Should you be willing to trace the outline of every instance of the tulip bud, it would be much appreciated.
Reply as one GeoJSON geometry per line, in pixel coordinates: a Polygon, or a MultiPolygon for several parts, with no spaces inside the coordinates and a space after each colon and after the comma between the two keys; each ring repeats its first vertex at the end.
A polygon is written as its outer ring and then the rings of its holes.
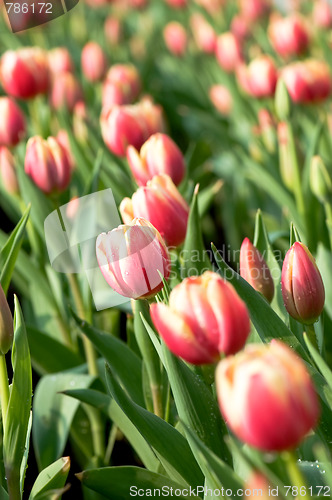
{"type": "Polygon", "coordinates": [[[222,69],[229,73],[235,71],[238,65],[243,64],[243,57],[241,48],[239,40],[230,32],[226,32],[221,35],[217,38],[216,47],[216,57],[218,62],[222,69]]]}
{"type": "Polygon", "coordinates": [[[250,344],[243,351],[220,362],[216,371],[216,387],[220,410],[228,426],[240,440],[263,451],[277,451],[286,450],[296,447],[306,435],[317,423],[319,415],[319,407],[317,395],[304,362],[287,346],[278,340],[273,340],[270,345],[250,344]]]}
{"type": "MultiPolygon", "coordinates": [[[[271,494],[271,486],[267,480],[267,479],[261,472],[255,471],[250,474],[245,483],[245,488],[243,498],[253,496],[259,491],[259,495],[261,500],[270,500],[271,494]]],[[[280,499],[279,495],[277,498],[280,499]]]]}
{"type": "Polygon", "coordinates": [[[181,57],[184,55],[187,49],[187,33],[184,27],[179,23],[175,21],[168,23],[164,29],[163,33],[164,39],[166,46],[170,52],[176,56],[181,57]]]}
{"type": "Polygon", "coordinates": [[[318,28],[327,29],[331,28],[332,24],[332,10],[330,5],[327,1],[323,0],[319,0],[314,3],[313,12],[313,22],[318,28]]]}
{"type": "Polygon", "coordinates": [[[177,186],[182,180],[186,169],[183,156],[179,148],[171,138],[165,134],[158,133],[152,135],[141,147],[140,153],[132,146],[127,147],[127,158],[130,168],[135,179],[140,186],[144,186],[154,175],[163,174],[167,174],[177,186]]]}
{"type": "Polygon", "coordinates": [[[314,156],[311,161],[310,176],[310,184],[311,190],[316,197],[323,203],[330,202],[332,197],[332,181],[331,176],[326,167],[320,156],[314,156]]]}
{"type": "Polygon", "coordinates": [[[72,73],[67,72],[59,74],[57,78],[54,80],[53,85],[51,91],[50,102],[52,107],[57,110],[63,108],[67,108],[71,113],[78,102],[83,100],[83,93],[80,85],[78,81],[72,73]]]}
{"type": "Polygon", "coordinates": [[[129,106],[115,106],[112,108],[103,108],[101,116],[101,128],[104,141],[108,148],[115,154],[119,156],[125,156],[128,145],[133,145],[137,150],[141,147],[146,138],[146,132],[143,120],[139,116],[135,115],[134,109],[129,106]]]}
{"type": "Polygon", "coordinates": [[[251,22],[255,22],[262,18],[266,16],[270,10],[271,6],[267,0],[240,0],[240,14],[243,18],[247,19],[251,22]]]}
{"type": "Polygon", "coordinates": [[[84,101],[80,101],[75,104],[73,111],[73,131],[76,139],[82,143],[88,140],[88,120],[86,108],[84,101]]]}
{"type": "Polygon", "coordinates": [[[0,351],[3,356],[8,352],[12,345],[13,339],[13,320],[11,312],[6,298],[3,290],[0,283],[0,351]]]}
{"type": "Polygon", "coordinates": [[[163,174],[152,177],[152,180],[148,181],[146,186],[140,188],[133,194],[132,199],[126,198],[120,203],[120,212],[125,223],[126,223],[134,217],[142,217],[150,222],[159,232],[169,246],[178,246],[184,241],[186,234],[189,209],[187,204],[168,175],[163,174]]]}
{"type": "Polygon", "coordinates": [[[69,72],[73,72],[74,66],[71,56],[67,48],[63,47],[58,47],[48,52],[48,62],[50,71],[55,79],[61,73],[69,72]]]}
{"type": "Polygon", "coordinates": [[[82,71],[87,80],[92,82],[96,82],[102,79],[106,71],[107,67],[107,59],[105,54],[101,47],[98,43],[94,42],[88,42],[83,48],[81,56],[81,61],[82,71]]]}
{"type": "Polygon", "coordinates": [[[130,104],[135,101],[139,94],[141,89],[141,82],[139,74],[135,66],[128,64],[116,64],[110,68],[103,83],[102,96],[102,101],[103,107],[107,108],[115,105],[130,104]]]}
{"type": "Polygon", "coordinates": [[[53,136],[44,141],[40,136],[36,136],[29,139],[26,150],[25,165],[24,165],[26,174],[30,176],[34,183],[43,191],[48,194],[65,190],[70,182],[71,172],[71,168],[68,156],[66,151],[60,143],[53,136]]]}
{"type": "Polygon", "coordinates": [[[285,83],[290,96],[294,102],[305,103],[316,103],[324,100],[330,95],[332,87],[331,84],[331,77],[328,65],[323,61],[310,59],[308,60],[295,62],[283,68],[281,76],[285,83]]]}
{"type": "Polygon", "coordinates": [[[172,290],[169,299],[169,306],[161,303],[151,305],[151,317],[158,332],[172,352],[186,361],[193,364],[204,364],[216,362],[222,353],[227,355],[235,353],[244,346],[250,331],[250,324],[249,315],[245,303],[240,299],[232,285],[223,280],[217,273],[207,271],[200,276],[186,278],[172,290]]]}
{"type": "Polygon", "coordinates": [[[248,19],[240,15],[235,15],[232,20],[230,28],[235,37],[241,42],[244,42],[246,38],[250,35],[250,32],[251,28],[248,19]]]}
{"type": "Polygon", "coordinates": [[[205,18],[204,16],[199,13],[196,13],[191,16],[190,20],[190,24],[193,36],[195,40],[197,47],[202,51],[209,54],[215,52],[216,40],[216,33],[212,27],[205,18]]]}
{"type": "Polygon", "coordinates": [[[171,7],[178,9],[185,8],[187,5],[187,0],[165,0],[166,3],[171,7]]]}
{"type": "Polygon", "coordinates": [[[297,12],[284,18],[277,16],[273,17],[269,25],[268,34],[272,45],[277,53],[284,57],[300,55],[307,49],[310,41],[308,30],[304,19],[297,12]]]}
{"type": "Polygon", "coordinates": [[[107,283],[118,293],[123,296],[136,299],[152,297],[163,288],[163,282],[161,276],[168,279],[170,268],[170,260],[166,246],[159,233],[149,222],[141,218],[137,218],[127,225],[121,225],[109,232],[100,234],[97,238],[96,245],[96,255],[100,269],[107,283]]]}
{"type": "Polygon", "coordinates": [[[55,137],[58,143],[62,146],[65,151],[67,155],[71,170],[73,170],[75,166],[75,160],[71,149],[70,142],[67,131],[61,128],[58,132],[57,136],[55,137]]]}
{"type": "Polygon", "coordinates": [[[9,149],[1,145],[0,150],[0,173],[1,173],[0,177],[3,185],[6,190],[11,194],[19,194],[19,186],[16,173],[15,166],[15,160],[13,155],[9,149]]]}
{"type": "Polygon", "coordinates": [[[269,269],[263,257],[254,245],[250,241],[247,237],[242,242],[240,253],[240,274],[254,289],[260,293],[270,302],[272,301],[274,294],[274,283],[269,269]]]}
{"type": "Polygon", "coordinates": [[[0,125],[0,145],[5,146],[12,147],[16,145],[22,138],[25,133],[26,128],[24,115],[13,99],[6,97],[0,97],[0,114],[1,118],[0,125]]]}
{"type": "Polygon", "coordinates": [[[104,30],[105,36],[108,42],[112,47],[117,45],[120,41],[122,28],[120,20],[118,18],[111,16],[110,16],[106,18],[104,26],[104,30]]]}
{"type": "Polygon", "coordinates": [[[246,68],[246,73],[242,75],[246,80],[245,82],[241,81],[243,89],[250,95],[254,97],[261,98],[270,97],[274,95],[277,79],[277,69],[272,59],[268,56],[260,56],[250,62],[250,63],[246,68]]]}
{"type": "Polygon", "coordinates": [[[231,113],[233,106],[233,99],[231,94],[229,90],[226,86],[220,84],[216,84],[210,87],[209,94],[210,99],[216,110],[222,114],[227,116],[231,113]]]}
{"type": "Polygon", "coordinates": [[[285,83],[282,78],[279,78],[277,83],[275,97],[275,108],[277,116],[280,121],[285,121],[290,118],[291,108],[291,102],[289,94],[285,83]]]}
{"type": "Polygon", "coordinates": [[[296,320],[304,324],[311,324],[317,321],[324,307],[325,297],[325,292],[322,278],[314,259],[307,247],[299,242],[295,242],[288,251],[283,262],[281,281],[281,287],[284,304],[288,313],[296,320]]]}
{"type": "Polygon", "coordinates": [[[4,53],[1,59],[1,82],[6,92],[12,96],[23,99],[27,99],[35,97],[36,95],[45,93],[48,89],[49,83],[49,73],[47,53],[41,49],[34,47],[25,47],[15,51],[9,50],[4,53]]]}

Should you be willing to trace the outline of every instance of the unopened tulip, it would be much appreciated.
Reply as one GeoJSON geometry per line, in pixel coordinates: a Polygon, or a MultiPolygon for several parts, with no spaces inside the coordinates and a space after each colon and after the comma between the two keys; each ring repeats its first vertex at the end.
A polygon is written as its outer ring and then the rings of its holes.
{"type": "Polygon", "coordinates": [[[308,103],[316,103],[325,100],[331,93],[332,88],[330,71],[328,65],[323,61],[310,59],[303,61],[295,62],[283,68],[280,76],[285,83],[288,91],[292,100],[295,102],[307,104],[308,103]]]}
{"type": "Polygon", "coordinates": [[[237,66],[243,63],[243,58],[242,51],[239,40],[235,36],[232,32],[227,32],[222,34],[217,37],[216,48],[216,57],[219,64],[226,72],[233,72],[236,70],[237,66]]]}
{"type": "Polygon", "coordinates": [[[186,234],[189,209],[187,204],[168,175],[163,174],[152,177],[152,180],[148,181],[146,186],[140,188],[133,194],[132,198],[124,198],[120,205],[120,212],[125,223],[131,220],[135,217],[142,217],[148,220],[160,233],[166,242],[168,246],[178,246],[184,241],[186,234]]]}
{"type": "Polygon", "coordinates": [[[162,277],[168,278],[170,270],[170,258],[165,244],[157,230],[148,222],[141,218],[137,218],[127,225],[121,225],[117,228],[107,233],[103,233],[98,236],[96,243],[96,255],[100,269],[107,283],[118,293],[123,296],[135,299],[151,297],[160,291],[163,287],[162,277]]]}
{"type": "Polygon", "coordinates": [[[274,293],[274,283],[269,269],[263,257],[256,247],[252,244],[248,238],[245,238],[242,243],[240,251],[240,274],[254,289],[260,293],[270,302],[272,301],[274,293]]]}
{"type": "Polygon", "coordinates": [[[135,106],[136,112],[141,118],[144,122],[146,128],[147,138],[156,133],[165,131],[165,125],[163,115],[163,110],[161,106],[154,103],[150,96],[144,96],[135,106]]]}
{"type": "Polygon", "coordinates": [[[137,69],[132,64],[116,64],[111,67],[107,73],[103,86],[102,95],[102,103],[105,108],[116,105],[129,104],[133,103],[140,93],[141,87],[141,80],[137,69]]]}
{"type": "Polygon", "coordinates": [[[103,50],[99,44],[95,42],[91,41],[86,44],[82,49],[81,60],[82,71],[87,80],[92,82],[96,82],[102,79],[105,74],[107,67],[107,59],[105,54],[103,50]]]}
{"type": "Polygon", "coordinates": [[[122,28],[120,20],[116,17],[112,16],[108,16],[105,21],[104,28],[104,30],[105,36],[108,42],[111,46],[116,46],[119,42],[121,38],[122,28]]]}
{"type": "Polygon", "coordinates": [[[244,90],[252,96],[259,98],[264,98],[273,96],[275,91],[277,80],[277,69],[272,59],[268,56],[260,56],[250,62],[246,69],[246,74],[243,75],[246,79],[244,90]]]}
{"type": "Polygon", "coordinates": [[[143,145],[139,153],[132,145],[127,148],[127,158],[130,168],[135,179],[140,186],[144,186],[154,176],[160,174],[166,174],[170,176],[175,185],[179,185],[184,176],[186,168],[183,156],[179,148],[171,138],[165,134],[159,133],[152,135],[143,145]]]}
{"type": "Polygon", "coordinates": [[[0,146],[0,176],[1,182],[8,193],[13,194],[19,194],[19,186],[16,173],[15,160],[13,155],[9,149],[4,146],[0,146]]]}
{"type": "Polygon", "coordinates": [[[187,0],[165,0],[166,3],[170,6],[174,8],[178,8],[179,9],[183,8],[187,6],[187,0]]]}
{"type": "Polygon", "coordinates": [[[176,56],[181,57],[184,55],[187,49],[187,33],[184,27],[179,23],[175,21],[171,21],[173,22],[168,23],[164,29],[163,33],[164,39],[166,46],[170,52],[176,56]]]}
{"type": "MultiPolygon", "coordinates": [[[[256,492],[260,492],[259,495],[261,500],[270,500],[271,494],[271,485],[266,478],[261,472],[255,471],[250,474],[250,475],[245,482],[245,486],[243,498],[254,496],[256,492]]],[[[279,495],[277,498],[280,499],[279,495]]]]}
{"type": "Polygon", "coordinates": [[[17,98],[26,99],[32,98],[39,94],[43,94],[48,90],[49,82],[49,70],[47,53],[42,49],[35,47],[25,47],[15,51],[11,50],[5,52],[2,57],[0,69],[1,73],[1,82],[5,90],[8,94],[17,98]]]}
{"type": "Polygon", "coordinates": [[[299,55],[306,51],[310,41],[308,29],[303,18],[299,14],[295,13],[284,18],[280,17],[273,17],[270,23],[268,31],[269,37],[275,51],[281,56],[286,57],[299,55]]]}
{"type": "Polygon", "coordinates": [[[199,13],[196,13],[191,16],[190,21],[191,30],[197,46],[202,52],[209,53],[214,53],[216,45],[216,34],[212,26],[208,22],[203,15],[199,13]]]}
{"type": "Polygon", "coordinates": [[[85,142],[88,137],[88,119],[86,107],[84,101],[80,101],[75,104],[73,111],[73,131],[76,139],[81,142],[85,142]]]}
{"type": "Polygon", "coordinates": [[[251,31],[251,27],[248,19],[244,17],[239,15],[235,15],[232,20],[230,27],[231,31],[238,40],[242,42],[249,36],[251,31]]]}
{"type": "Polygon", "coordinates": [[[13,147],[21,140],[25,133],[25,119],[23,113],[14,101],[13,99],[6,97],[0,97],[0,114],[1,118],[0,125],[0,145],[3,146],[13,147]]]}
{"type": "Polygon", "coordinates": [[[56,78],[61,73],[68,72],[72,72],[74,69],[74,65],[70,54],[67,48],[63,47],[58,47],[48,52],[48,60],[49,68],[54,78],[56,78]]]}
{"type": "Polygon", "coordinates": [[[264,451],[278,451],[291,449],[297,446],[306,435],[317,423],[319,412],[318,398],[306,367],[301,358],[296,355],[292,349],[279,341],[273,340],[270,345],[254,344],[249,344],[244,351],[220,361],[216,371],[216,386],[218,399],[221,412],[227,424],[237,438],[250,445],[264,451]]]}
{"type": "Polygon", "coordinates": [[[12,346],[13,338],[13,319],[6,297],[0,283],[0,354],[5,355],[12,346]]]}
{"type": "Polygon", "coordinates": [[[288,251],[283,262],[281,284],[283,300],[287,311],[293,318],[305,324],[311,324],[317,321],[324,307],[325,297],[325,291],[321,275],[313,257],[307,247],[303,244],[296,241],[288,251]]]}
{"type": "Polygon", "coordinates": [[[212,103],[217,111],[224,115],[228,115],[231,113],[233,106],[233,101],[232,96],[228,88],[221,84],[215,84],[210,88],[209,92],[209,96],[212,103]]]}
{"type": "Polygon", "coordinates": [[[327,29],[331,28],[332,24],[332,11],[331,6],[328,1],[324,0],[319,0],[314,3],[313,10],[313,19],[314,23],[318,28],[327,29]]]}
{"type": "Polygon", "coordinates": [[[252,22],[258,21],[267,15],[271,8],[270,2],[266,0],[240,0],[239,4],[240,10],[240,15],[245,18],[252,22]]]}
{"type": "Polygon", "coordinates": [[[250,331],[250,324],[249,315],[245,303],[241,300],[232,286],[221,278],[217,273],[206,271],[203,275],[186,278],[172,290],[169,299],[169,306],[161,303],[151,305],[151,317],[158,332],[172,352],[186,361],[193,364],[202,364],[213,363],[220,359],[221,354],[227,355],[236,353],[244,346],[250,331]]]}
{"type": "Polygon", "coordinates": [[[70,72],[66,72],[58,75],[58,77],[54,79],[51,91],[50,102],[52,107],[57,110],[63,108],[67,108],[71,113],[78,102],[83,100],[83,93],[80,85],[78,81],[74,75],[70,72]]]}
{"type": "Polygon", "coordinates": [[[65,190],[70,182],[71,172],[71,167],[67,153],[63,146],[53,136],[45,140],[38,136],[36,136],[29,139],[26,150],[25,165],[24,165],[26,174],[30,176],[34,183],[43,191],[47,194],[54,193],[65,190]]]}

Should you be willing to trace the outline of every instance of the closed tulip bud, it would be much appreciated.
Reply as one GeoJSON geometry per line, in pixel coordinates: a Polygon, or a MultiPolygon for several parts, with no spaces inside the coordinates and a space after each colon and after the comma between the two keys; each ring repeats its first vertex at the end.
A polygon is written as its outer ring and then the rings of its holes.
{"type": "Polygon", "coordinates": [[[73,130],[75,137],[78,141],[83,142],[87,141],[88,137],[88,119],[86,107],[84,101],[80,101],[75,104],[73,111],[73,130]]]}
{"type": "Polygon", "coordinates": [[[48,52],[48,60],[49,68],[53,77],[56,78],[61,73],[68,72],[72,72],[74,69],[74,65],[70,54],[67,48],[63,47],[58,47],[48,52]]]}
{"type": "Polygon", "coordinates": [[[168,175],[163,174],[152,177],[152,180],[148,181],[146,186],[140,188],[133,194],[132,198],[125,198],[120,205],[120,212],[125,223],[136,217],[142,217],[150,222],[160,233],[166,242],[168,246],[178,246],[184,241],[186,234],[189,209],[187,204],[168,175]]]}
{"type": "Polygon", "coordinates": [[[291,100],[287,88],[283,79],[279,78],[277,83],[275,97],[275,108],[277,116],[280,121],[284,121],[290,119],[291,109],[291,100]]]}
{"type": "Polygon", "coordinates": [[[14,156],[11,152],[7,147],[1,146],[0,149],[0,178],[4,187],[8,193],[13,194],[19,194],[19,186],[16,173],[15,162],[14,156]]]}
{"type": "Polygon", "coordinates": [[[274,94],[277,81],[277,69],[272,59],[268,56],[263,55],[258,57],[250,62],[246,69],[246,74],[242,76],[247,79],[242,88],[250,95],[257,98],[264,98],[273,96],[274,94]]]}
{"type": "Polygon", "coordinates": [[[166,3],[171,7],[178,9],[185,8],[187,5],[187,0],[165,0],[166,3]]]}
{"type": "Polygon", "coordinates": [[[115,154],[119,156],[125,156],[128,145],[133,145],[137,150],[141,147],[147,137],[144,121],[135,113],[133,108],[129,106],[115,106],[109,109],[103,108],[101,116],[101,128],[104,141],[108,148],[115,154]]]}
{"type": "Polygon", "coordinates": [[[220,113],[227,116],[231,113],[233,106],[233,99],[231,94],[228,88],[221,84],[216,84],[210,87],[209,94],[210,99],[216,110],[220,113]]]}
{"type": "Polygon", "coordinates": [[[24,165],[26,174],[30,176],[34,183],[43,191],[47,194],[59,192],[65,190],[70,182],[71,174],[71,167],[67,152],[54,136],[45,140],[38,136],[29,139],[26,150],[25,165],[24,165]]]}
{"type": "Polygon", "coordinates": [[[235,15],[232,20],[230,27],[231,31],[236,38],[241,42],[244,42],[246,38],[250,35],[251,28],[249,20],[241,15],[235,15]]]}
{"type": "Polygon", "coordinates": [[[106,18],[104,26],[104,31],[106,39],[108,42],[112,47],[117,45],[120,41],[122,32],[122,27],[120,19],[117,18],[112,16],[110,16],[106,18]]]}
{"type": "Polygon", "coordinates": [[[244,351],[220,361],[216,371],[216,389],[221,412],[228,426],[240,440],[263,451],[279,451],[291,449],[297,446],[307,434],[317,423],[319,415],[319,409],[318,398],[306,367],[302,360],[287,346],[278,340],[273,340],[270,345],[252,344],[248,345],[244,351]]]}
{"type": "Polygon", "coordinates": [[[165,134],[158,133],[152,135],[143,145],[139,153],[132,145],[127,148],[127,158],[131,171],[139,186],[143,186],[156,175],[161,174],[167,174],[171,178],[175,185],[179,185],[184,176],[186,168],[183,156],[180,150],[173,140],[165,134]]]}
{"type": "MultiPolygon", "coordinates": [[[[245,488],[243,498],[254,496],[257,491],[260,491],[260,500],[270,500],[271,494],[271,485],[266,478],[261,472],[255,471],[250,474],[245,483],[245,488]]],[[[279,496],[276,498],[280,498],[279,496]]]]}
{"type": "Polygon", "coordinates": [[[331,201],[332,195],[332,181],[331,176],[326,167],[320,156],[314,156],[311,161],[310,176],[310,184],[311,190],[316,197],[323,203],[331,201]]]}
{"type": "Polygon", "coordinates": [[[141,80],[137,70],[132,64],[118,64],[111,67],[107,74],[103,84],[102,95],[102,101],[103,107],[107,108],[116,105],[130,104],[133,103],[140,93],[141,87],[141,80]]]}
{"type": "Polygon", "coordinates": [[[239,65],[243,62],[243,56],[242,51],[239,40],[230,31],[218,36],[216,44],[216,57],[218,62],[222,69],[229,73],[234,72],[239,65]]]}
{"type": "Polygon", "coordinates": [[[81,61],[82,71],[87,80],[92,82],[96,82],[102,79],[105,74],[107,67],[107,59],[105,54],[103,50],[99,44],[95,42],[88,42],[83,48],[81,56],[81,61]]]}
{"type": "Polygon", "coordinates": [[[304,324],[311,324],[317,321],[324,307],[325,297],[325,291],[321,275],[313,257],[307,247],[303,244],[296,241],[288,251],[283,262],[281,281],[281,287],[284,304],[289,315],[298,321],[304,324]]]}
{"type": "Polygon", "coordinates": [[[232,286],[215,273],[207,271],[202,275],[186,278],[172,290],[169,299],[169,306],[160,303],[151,305],[151,317],[158,332],[170,350],[176,355],[193,364],[204,364],[213,363],[220,359],[221,354],[229,355],[237,352],[244,346],[250,331],[250,324],[249,315],[245,303],[241,300],[232,286]]]}
{"type": "Polygon", "coordinates": [[[204,16],[199,13],[196,13],[191,16],[190,21],[191,30],[197,46],[200,50],[206,53],[211,54],[215,53],[216,41],[216,33],[212,27],[205,18],[204,16]]]}
{"type": "Polygon", "coordinates": [[[180,57],[184,56],[187,49],[187,33],[184,27],[179,23],[175,21],[168,23],[164,29],[163,34],[164,39],[166,46],[170,52],[176,56],[180,57]]]}
{"type": "Polygon", "coordinates": [[[0,72],[1,70],[1,82],[5,90],[8,94],[17,98],[26,99],[32,98],[39,94],[47,93],[49,83],[49,70],[47,53],[40,48],[32,47],[25,47],[16,51],[10,50],[5,52],[1,59],[0,72]]]}
{"type": "Polygon", "coordinates": [[[141,218],[137,218],[127,225],[121,225],[117,228],[107,233],[103,233],[98,236],[96,243],[96,255],[100,269],[107,283],[118,293],[123,296],[135,299],[152,297],[163,288],[162,277],[168,279],[170,268],[170,258],[165,244],[157,230],[147,221],[141,218]]]}
{"type": "Polygon", "coordinates": [[[56,79],[54,79],[51,91],[50,100],[51,106],[56,110],[64,108],[71,112],[72,112],[75,106],[78,102],[83,100],[83,93],[80,85],[78,81],[74,75],[68,71],[64,73],[60,73],[56,79]]]}
{"type": "Polygon", "coordinates": [[[331,84],[331,75],[328,65],[323,61],[310,59],[308,60],[295,62],[283,68],[281,76],[285,83],[290,96],[294,102],[303,103],[317,103],[323,101],[330,95],[332,87],[331,84]]]}
{"type": "Polygon", "coordinates": [[[163,110],[161,106],[154,103],[150,96],[145,96],[137,103],[135,108],[137,113],[141,118],[144,122],[147,138],[152,135],[156,133],[165,131],[165,125],[163,115],[163,110]]]}
{"type": "Polygon", "coordinates": [[[327,1],[323,0],[319,0],[314,3],[313,12],[313,22],[318,28],[327,29],[331,28],[332,24],[332,10],[330,5],[327,1]]]}
{"type": "Polygon", "coordinates": [[[11,312],[6,298],[3,290],[0,283],[0,352],[3,356],[8,352],[12,345],[13,339],[13,320],[11,312]]]}
{"type": "Polygon", "coordinates": [[[26,128],[24,115],[13,99],[6,97],[0,97],[0,114],[1,118],[0,125],[0,145],[5,146],[12,147],[19,143],[25,133],[26,128]]]}
{"type": "Polygon", "coordinates": [[[297,12],[284,18],[278,16],[272,17],[269,27],[268,33],[271,43],[278,54],[284,57],[294,56],[299,55],[305,52],[310,42],[309,33],[304,19],[297,12]]]}
{"type": "Polygon", "coordinates": [[[271,8],[270,2],[266,0],[240,0],[239,4],[240,10],[240,15],[247,19],[251,22],[254,22],[265,17],[269,12],[271,8]]]}
{"type": "Polygon", "coordinates": [[[240,274],[254,289],[260,293],[270,302],[272,301],[274,294],[274,283],[269,268],[261,254],[248,238],[245,238],[242,243],[240,251],[240,274]]]}

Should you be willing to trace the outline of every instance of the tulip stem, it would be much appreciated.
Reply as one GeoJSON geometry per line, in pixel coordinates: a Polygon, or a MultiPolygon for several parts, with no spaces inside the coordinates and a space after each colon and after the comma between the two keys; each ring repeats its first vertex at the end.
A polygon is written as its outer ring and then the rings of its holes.
{"type": "Polygon", "coordinates": [[[0,390],[1,408],[3,425],[3,429],[5,428],[5,424],[7,411],[9,400],[9,388],[8,375],[5,355],[0,355],[0,390]]]}
{"type": "Polygon", "coordinates": [[[312,325],[306,325],[306,330],[308,338],[310,342],[318,352],[320,352],[318,344],[317,336],[315,330],[314,324],[310,324],[312,325]]]}
{"type": "Polygon", "coordinates": [[[326,223],[329,235],[330,244],[330,248],[332,252],[332,207],[330,202],[326,202],[324,205],[325,212],[326,216],[326,223]]]}
{"type": "MultiPolygon", "coordinates": [[[[34,255],[39,255],[40,253],[40,248],[36,233],[31,221],[31,220],[30,216],[26,224],[26,228],[31,249],[34,255]]],[[[20,197],[19,202],[19,206],[21,210],[22,214],[24,214],[27,208],[27,207],[23,200],[20,197]]]]}
{"type": "Polygon", "coordinates": [[[296,455],[294,451],[287,451],[289,452],[284,452],[282,456],[284,460],[289,478],[291,483],[295,487],[297,487],[298,491],[306,491],[304,495],[301,494],[301,499],[306,500],[310,500],[310,495],[307,494],[308,488],[304,477],[298,466],[297,459],[296,455]],[[302,486],[302,490],[301,489],[302,486]]]}

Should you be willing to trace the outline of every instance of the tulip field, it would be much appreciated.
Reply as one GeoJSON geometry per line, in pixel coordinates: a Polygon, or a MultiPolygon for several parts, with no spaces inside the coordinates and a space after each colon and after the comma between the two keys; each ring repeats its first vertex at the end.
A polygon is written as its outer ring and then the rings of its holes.
{"type": "Polygon", "coordinates": [[[0,500],[128,500],[136,498],[246,499],[308,500],[332,496],[332,4],[327,0],[56,0],[44,3],[34,0],[3,1],[0,17],[0,500]]]}

